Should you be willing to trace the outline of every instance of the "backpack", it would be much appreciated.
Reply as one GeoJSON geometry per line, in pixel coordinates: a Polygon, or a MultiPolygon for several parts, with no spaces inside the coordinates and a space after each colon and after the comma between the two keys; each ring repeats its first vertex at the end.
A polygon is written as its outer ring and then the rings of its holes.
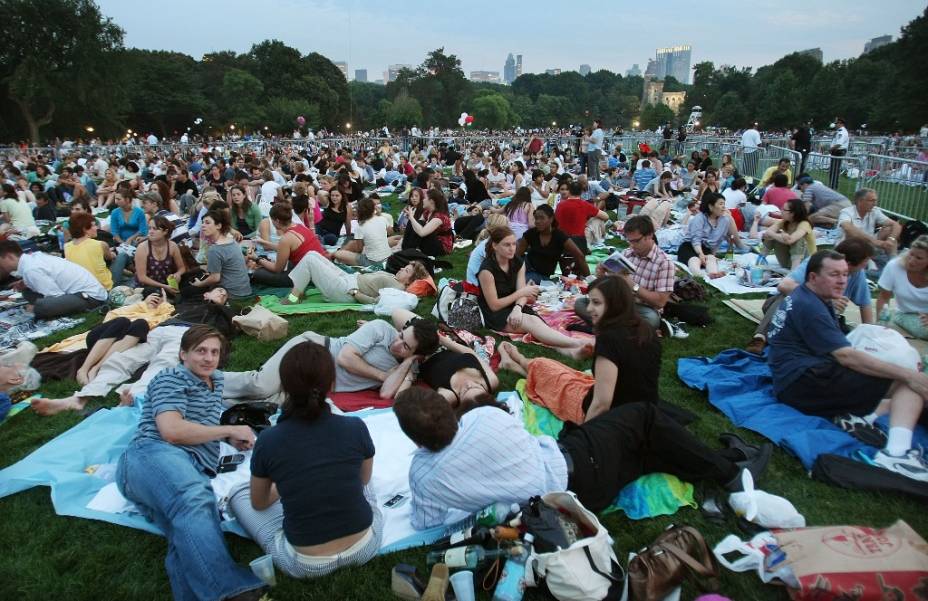
{"type": "Polygon", "coordinates": [[[701,301],[706,300],[707,296],[705,289],[700,283],[691,277],[685,277],[675,281],[673,293],[671,298],[678,302],[684,302],[701,301]]]}
{"type": "Polygon", "coordinates": [[[914,240],[918,238],[919,236],[928,234],[928,225],[920,221],[915,220],[911,220],[906,222],[903,226],[899,241],[899,248],[908,248],[914,240]]]}

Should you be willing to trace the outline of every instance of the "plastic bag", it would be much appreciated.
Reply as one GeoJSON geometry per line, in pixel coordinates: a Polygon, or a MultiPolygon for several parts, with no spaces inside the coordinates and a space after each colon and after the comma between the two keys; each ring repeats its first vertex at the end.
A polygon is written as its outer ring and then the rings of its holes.
{"type": "Polygon", "coordinates": [[[728,503],[735,512],[751,522],[767,528],[801,528],[806,526],[805,518],[800,514],[789,500],[754,488],[753,478],[749,470],[742,470],[742,477],[743,492],[734,493],[729,496],[728,503]]]}
{"type": "Polygon", "coordinates": [[[765,583],[769,583],[775,580],[779,580],[791,587],[797,588],[799,583],[789,566],[785,561],[785,554],[779,547],[777,540],[771,532],[761,532],[748,541],[743,541],[736,535],[729,535],[723,539],[713,548],[713,552],[719,564],[732,571],[739,572],[755,571],[760,579],[765,583]],[[730,560],[725,556],[734,553],[739,553],[740,557],[730,560]]]}
{"type": "Polygon", "coordinates": [[[380,296],[378,301],[374,307],[374,313],[378,315],[385,316],[391,315],[394,309],[400,308],[412,311],[416,308],[418,301],[418,297],[405,291],[391,288],[380,289],[380,296]]]}
{"type": "Polygon", "coordinates": [[[847,338],[855,349],[868,353],[878,359],[900,367],[920,371],[920,354],[906,340],[904,336],[897,331],[883,326],[872,324],[862,324],[854,328],[847,338]]]}

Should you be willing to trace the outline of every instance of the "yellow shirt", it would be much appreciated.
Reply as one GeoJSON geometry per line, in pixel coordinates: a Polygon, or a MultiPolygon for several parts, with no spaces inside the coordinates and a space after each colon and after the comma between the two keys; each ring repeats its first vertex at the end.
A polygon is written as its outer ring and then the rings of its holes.
{"type": "MultiPolygon", "coordinates": [[[[772,185],[772,178],[778,169],[778,165],[774,165],[766,169],[761,179],[761,185],[772,185]]],[[[785,173],[788,179],[788,185],[793,186],[793,176],[790,168],[785,173]]]]}
{"type": "Polygon", "coordinates": [[[110,290],[113,285],[112,275],[105,262],[102,246],[100,241],[93,239],[86,239],[78,245],[73,241],[66,243],[64,250],[65,258],[87,269],[100,283],[106,290],[110,290]]]}

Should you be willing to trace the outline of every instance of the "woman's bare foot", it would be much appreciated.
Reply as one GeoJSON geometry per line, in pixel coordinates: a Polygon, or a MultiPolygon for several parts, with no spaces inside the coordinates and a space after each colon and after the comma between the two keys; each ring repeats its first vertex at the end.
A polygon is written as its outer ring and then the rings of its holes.
{"type": "Polygon", "coordinates": [[[514,357],[521,357],[521,355],[515,346],[509,342],[503,342],[499,345],[498,349],[501,359],[499,366],[499,370],[518,371],[519,364],[514,359],[514,357]]]}
{"type": "Polygon", "coordinates": [[[120,401],[118,406],[122,407],[125,406],[132,406],[134,403],[134,398],[129,388],[126,388],[119,392],[120,401]]]}
{"type": "Polygon", "coordinates": [[[36,398],[31,401],[31,408],[38,414],[44,416],[51,416],[68,410],[79,411],[83,409],[86,404],[86,400],[73,396],[60,399],[56,399],[36,398]]]}
{"type": "Polygon", "coordinates": [[[594,346],[592,342],[587,342],[580,346],[558,349],[558,351],[567,356],[576,360],[580,360],[587,359],[593,356],[594,346]]]}

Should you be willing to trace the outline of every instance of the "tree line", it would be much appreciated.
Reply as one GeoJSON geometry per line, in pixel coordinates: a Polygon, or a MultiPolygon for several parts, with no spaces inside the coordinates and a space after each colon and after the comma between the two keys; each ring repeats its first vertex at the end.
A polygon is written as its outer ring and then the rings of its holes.
{"type": "Polygon", "coordinates": [[[678,116],[664,106],[641,107],[643,80],[602,70],[583,76],[570,70],[557,75],[523,74],[511,86],[467,81],[458,58],[441,48],[431,51],[417,68],[401,70],[396,80],[384,85],[348,81],[330,60],[314,51],[306,55],[276,39],[255,43],[247,53],[214,52],[197,59],[181,53],[124,48],[122,28],[103,15],[93,0],[0,0],[5,42],[0,48],[0,139],[41,141],[54,137],[120,139],[130,130],[173,137],[185,131],[201,135],[257,131],[289,135],[301,115],[307,127],[354,131],[382,127],[456,127],[461,111],[475,115],[474,128],[498,130],[513,127],[563,127],[588,123],[600,117],[607,127],[653,128],[660,124],[685,122],[692,106],[703,107],[703,124],[738,129],[757,120],[763,130],[785,129],[808,121],[821,128],[840,114],[855,129],[865,124],[873,131],[916,128],[928,121],[927,70],[918,67],[920,57],[928,55],[928,11],[908,24],[897,41],[858,58],[822,64],[807,55],[791,54],[756,70],[699,62],[694,68],[694,83],[686,86],[668,76],[664,91],[687,91],[686,103],[678,116]]]}

